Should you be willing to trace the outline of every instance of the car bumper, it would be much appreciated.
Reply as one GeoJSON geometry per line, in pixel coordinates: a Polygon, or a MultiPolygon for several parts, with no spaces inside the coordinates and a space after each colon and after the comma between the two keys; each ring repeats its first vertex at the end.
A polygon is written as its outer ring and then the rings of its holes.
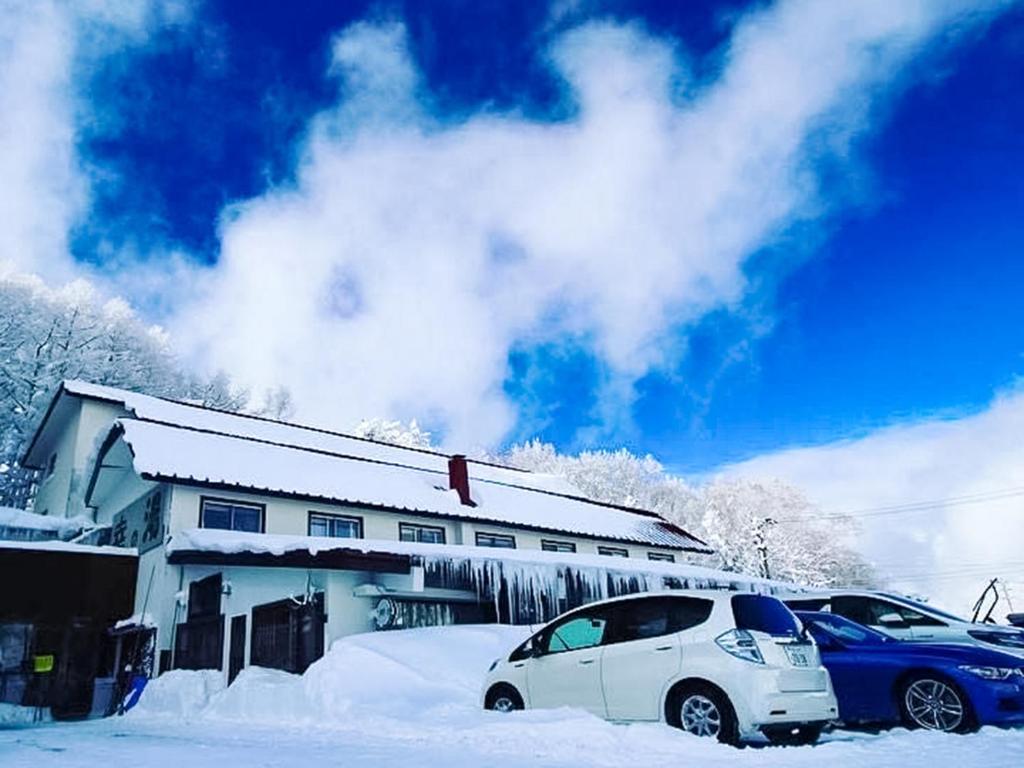
{"type": "Polygon", "coordinates": [[[980,725],[1007,725],[1024,723],[1024,682],[981,682],[975,681],[970,686],[969,695],[973,711],[980,725]]]}
{"type": "Polygon", "coordinates": [[[804,690],[784,690],[788,687],[794,687],[792,679],[783,671],[775,669],[744,669],[744,685],[731,697],[737,712],[741,735],[747,737],[763,733],[765,729],[775,730],[777,726],[822,724],[838,718],[838,705],[828,675],[820,667],[821,675],[809,676],[803,685],[804,690]]]}

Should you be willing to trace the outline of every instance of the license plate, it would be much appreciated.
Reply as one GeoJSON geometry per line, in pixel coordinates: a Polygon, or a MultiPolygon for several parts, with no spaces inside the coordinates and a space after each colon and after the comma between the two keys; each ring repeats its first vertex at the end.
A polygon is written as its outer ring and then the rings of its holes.
{"type": "Polygon", "coordinates": [[[805,647],[786,646],[785,650],[791,664],[796,667],[808,667],[811,663],[810,655],[805,647]]]}

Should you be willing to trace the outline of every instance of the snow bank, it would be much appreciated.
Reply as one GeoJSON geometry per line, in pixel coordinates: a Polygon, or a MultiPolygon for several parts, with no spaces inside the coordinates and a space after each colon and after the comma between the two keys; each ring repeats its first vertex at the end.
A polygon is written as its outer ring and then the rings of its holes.
{"type": "Polygon", "coordinates": [[[224,674],[217,670],[172,670],[148,682],[138,703],[131,711],[131,715],[145,717],[165,717],[177,719],[188,719],[204,711],[208,706],[212,697],[224,689],[224,674]]]}
{"type": "Polygon", "coordinates": [[[51,716],[48,708],[41,709],[0,702],[0,728],[7,728],[25,725],[32,725],[51,720],[51,716]]]}
{"type": "Polygon", "coordinates": [[[251,722],[345,724],[356,718],[393,718],[405,720],[444,718],[458,712],[477,711],[481,682],[490,663],[529,635],[530,628],[490,625],[429,628],[355,635],[340,640],[302,676],[252,666],[242,671],[230,687],[224,688],[222,672],[175,670],[150,681],[131,717],[208,718],[251,722]]]}

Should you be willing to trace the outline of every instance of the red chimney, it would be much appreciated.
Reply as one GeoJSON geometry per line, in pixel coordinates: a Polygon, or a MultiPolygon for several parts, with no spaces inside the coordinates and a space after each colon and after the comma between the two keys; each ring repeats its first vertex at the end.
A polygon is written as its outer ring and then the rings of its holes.
{"type": "Polygon", "coordinates": [[[457,491],[462,504],[469,506],[477,506],[472,500],[470,494],[468,467],[465,455],[455,454],[449,458],[448,464],[449,474],[449,485],[450,489],[457,491]]]}

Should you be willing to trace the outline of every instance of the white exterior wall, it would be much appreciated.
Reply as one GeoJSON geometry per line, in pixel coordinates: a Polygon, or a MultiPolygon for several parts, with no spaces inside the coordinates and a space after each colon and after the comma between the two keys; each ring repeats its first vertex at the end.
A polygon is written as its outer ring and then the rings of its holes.
{"type": "MultiPolygon", "coordinates": [[[[246,615],[245,666],[249,665],[251,656],[252,618],[251,612],[254,607],[292,597],[300,598],[307,593],[307,588],[324,593],[326,618],[324,643],[325,651],[333,641],[345,635],[373,630],[369,612],[373,606],[371,600],[353,597],[352,591],[358,584],[367,583],[367,575],[349,571],[310,570],[289,568],[256,567],[178,566],[184,574],[182,589],[187,590],[190,583],[220,572],[226,589],[230,586],[230,593],[221,595],[221,610],[225,618],[222,668],[226,675],[229,668],[231,621],[234,616],[246,615]]],[[[179,621],[184,620],[186,611],[184,607],[179,610],[179,621]]]]}
{"type": "Polygon", "coordinates": [[[609,546],[626,549],[631,558],[648,559],[648,552],[673,554],[678,562],[686,562],[686,553],[664,548],[605,540],[590,539],[553,532],[548,533],[474,521],[447,520],[436,517],[301,501],[293,499],[234,492],[211,491],[176,485],[171,498],[169,529],[171,534],[184,529],[199,527],[200,506],[202,496],[265,505],[265,533],[307,536],[309,511],[362,518],[364,539],[399,540],[399,524],[403,522],[440,527],[445,530],[446,543],[475,545],[477,532],[511,535],[515,537],[517,549],[540,550],[542,538],[574,543],[579,554],[597,554],[598,546],[609,546]]]}
{"type": "Polygon", "coordinates": [[[38,450],[48,458],[56,451],[57,457],[54,474],[41,480],[33,502],[35,511],[55,516],[70,517],[88,514],[84,504],[84,493],[99,445],[112,428],[114,421],[126,412],[116,404],[79,398],[69,398],[69,415],[50,421],[45,434],[41,435],[38,450]]]}
{"type": "MultiPolygon", "coordinates": [[[[62,419],[55,425],[51,424],[51,430],[46,439],[40,446],[44,451],[43,469],[33,501],[33,509],[36,513],[59,517],[74,516],[75,513],[68,514],[68,501],[71,484],[76,469],[75,458],[76,437],[78,432],[80,407],[72,415],[62,419]],[[46,477],[46,466],[53,453],[56,453],[55,471],[46,477]]],[[[80,471],[84,466],[84,461],[77,467],[80,471]]]]}

